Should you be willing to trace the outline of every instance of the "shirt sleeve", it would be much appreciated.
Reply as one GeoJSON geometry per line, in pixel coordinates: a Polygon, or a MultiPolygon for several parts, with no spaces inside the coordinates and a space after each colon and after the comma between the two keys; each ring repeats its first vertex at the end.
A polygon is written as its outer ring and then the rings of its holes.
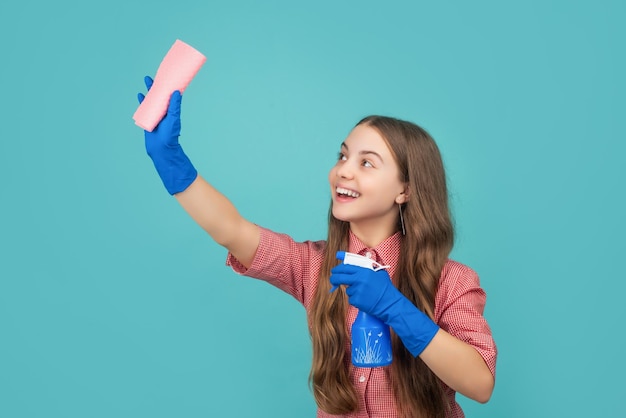
{"type": "Polygon", "coordinates": [[[325,241],[315,241],[295,242],[290,236],[274,232],[264,228],[260,228],[260,242],[250,267],[246,269],[230,252],[227,256],[226,265],[230,266],[236,273],[265,281],[289,294],[306,306],[310,304],[317,282],[317,277],[323,256],[325,241]]]}
{"type": "Polygon", "coordinates": [[[441,279],[436,299],[437,300],[435,317],[439,326],[447,332],[459,339],[471,345],[480,353],[491,372],[495,376],[497,349],[490,327],[483,315],[486,301],[486,293],[480,286],[479,277],[472,269],[459,263],[451,261],[445,267],[441,279]]]}

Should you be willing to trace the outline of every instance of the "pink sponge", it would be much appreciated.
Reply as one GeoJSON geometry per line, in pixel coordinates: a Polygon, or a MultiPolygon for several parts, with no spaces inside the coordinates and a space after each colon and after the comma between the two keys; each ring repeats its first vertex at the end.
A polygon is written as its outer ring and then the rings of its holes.
{"type": "Polygon", "coordinates": [[[148,131],[152,131],[157,125],[166,113],[170,97],[175,90],[179,90],[182,94],[206,60],[205,56],[195,49],[182,41],[176,40],[162,61],[154,78],[154,83],[133,116],[135,124],[148,131]]]}

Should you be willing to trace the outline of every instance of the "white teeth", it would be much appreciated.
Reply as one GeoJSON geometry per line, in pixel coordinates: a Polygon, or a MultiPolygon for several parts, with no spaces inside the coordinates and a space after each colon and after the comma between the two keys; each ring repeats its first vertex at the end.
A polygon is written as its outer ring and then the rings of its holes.
{"type": "Polygon", "coordinates": [[[347,189],[339,187],[338,188],[337,186],[336,191],[339,194],[346,195],[351,197],[356,198],[360,196],[360,194],[354,191],[347,189]]]}

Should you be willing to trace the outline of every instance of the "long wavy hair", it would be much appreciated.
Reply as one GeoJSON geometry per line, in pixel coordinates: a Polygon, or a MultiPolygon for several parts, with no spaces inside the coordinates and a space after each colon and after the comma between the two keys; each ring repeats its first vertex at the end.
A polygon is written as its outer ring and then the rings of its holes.
{"type": "MultiPolygon", "coordinates": [[[[448,195],[444,167],[438,146],[427,132],[413,123],[385,116],[367,116],[356,125],[365,124],[377,130],[386,142],[398,166],[402,181],[408,184],[408,200],[402,207],[406,233],[402,238],[400,254],[394,280],[399,290],[430,318],[434,320],[434,302],[440,276],[453,245],[454,233],[448,202],[448,195]]],[[[337,250],[347,250],[350,224],[332,216],[332,201],[329,213],[328,236],[316,291],[308,319],[312,339],[313,359],[309,379],[318,406],[327,413],[339,415],[356,411],[358,407],[357,393],[349,378],[350,355],[345,348],[349,340],[346,319],[348,304],[346,294],[342,287],[330,294],[330,270],[338,263],[335,257],[337,250]]],[[[391,381],[399,415],[408,418],[444,418],[448,406],[441,382],[419,357],[414,357],[404,346],[398,336],[391,332],[394,360],[387,372],[391,381]]]]}

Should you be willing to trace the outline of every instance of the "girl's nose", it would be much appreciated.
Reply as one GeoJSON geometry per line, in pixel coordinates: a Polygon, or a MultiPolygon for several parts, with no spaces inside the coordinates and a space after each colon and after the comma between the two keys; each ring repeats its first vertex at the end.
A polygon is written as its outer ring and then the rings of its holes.
{"type": "Polygon", "coordinates": [[[353,175],[354,171],[352,166],[348,160],[347,161],[343,161],[338,165],[336,173],[338,177],[345,178],[349,179],[353,177],[353,175]]]}

